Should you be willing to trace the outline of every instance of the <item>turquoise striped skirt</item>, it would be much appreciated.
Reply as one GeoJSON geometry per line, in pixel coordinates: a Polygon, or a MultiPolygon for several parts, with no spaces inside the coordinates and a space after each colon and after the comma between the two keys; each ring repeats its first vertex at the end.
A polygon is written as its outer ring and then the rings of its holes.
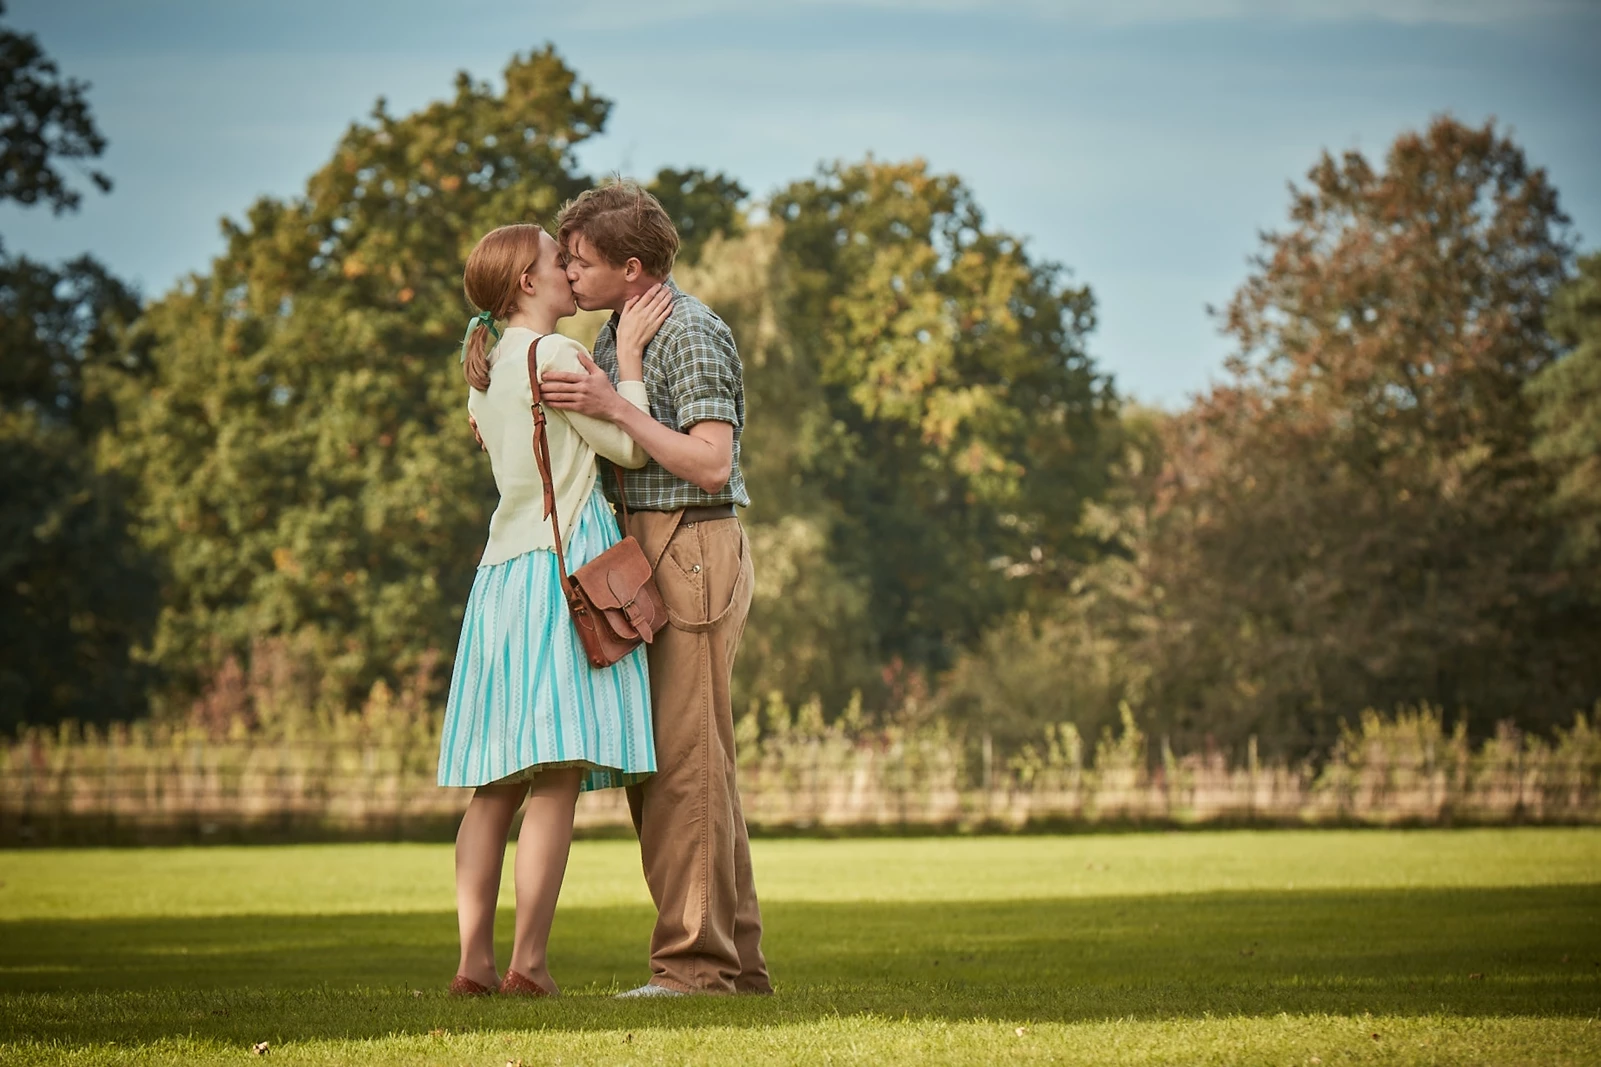
{"type": "MultiPolygon", "coordinates": [[[[587,790],[631,784],[656,770],[646,653],[642,646],[611,667],[597,670],[587,660],[562,596],[554,551],[535,550],[498,564],[478,567],[468,602],[453,670],[441,740],[438,785],[468,787],[531,777],[538,769],[556,766],[588,767],[582,788],[587,790]]],[[[583,510],[566,552],[569,568],[581,566],[619,540],[615,519],[597,486],[583,510]]]]}

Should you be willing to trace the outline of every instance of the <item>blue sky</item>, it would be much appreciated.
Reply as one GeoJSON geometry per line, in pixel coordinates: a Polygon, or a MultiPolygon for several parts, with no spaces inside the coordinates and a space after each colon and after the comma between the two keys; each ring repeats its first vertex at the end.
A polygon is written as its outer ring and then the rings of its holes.
{"type": "Polygon", "coordinates": [[[1287,182],[1301,178],[1322,148],[1381,154],[1395,134],[1446,110],[1469,122],[1496,116],[1553,176],[1585,249],[1601,246],[1600,2],[1452,0],[1214,0],[1084,3],[1077,0],[880,0],[868,3],[592,0],[588,4],[303,0],[250,5],[220,0],[10,0],[4,21],[37,36],[68,73],[92,82],[91,104],[111,145],[102,163],[117,185],[74,217],[0,207],[0,231],[9,250],[55,259],[90,250],[154,297],[220,252],[219,217],[240,216],[257,195],[294,196],[347,127],[383,95],[400,112],[448,94],[455,70],[494,80],[510,54],[550,42],[615,109],[607,133],[582,150],[585,168],[649,176],[665,164],[725,170],[760,195],[813,172],[820,161],[921,156],[968,181],[993,224],[1027,238],[1033,254],[1063,264],[1097,293],[1101,320],[1090,349],[1123,392],[1173,406],[1217,377],[1227,346],[1204,307],[1225,302],[1244,276],[1256,233],[1285,219],[1287,182]]]}

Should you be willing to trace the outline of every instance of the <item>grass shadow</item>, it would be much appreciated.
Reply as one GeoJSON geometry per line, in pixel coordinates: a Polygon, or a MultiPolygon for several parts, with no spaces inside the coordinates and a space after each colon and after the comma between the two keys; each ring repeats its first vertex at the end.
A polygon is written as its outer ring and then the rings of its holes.
{"type": "Polygon", "coordinates": [[[571,995],[558,1002],[452,1000],[440,995],[456,956],[452,913],[21,921],[0,923],[0,1041],[141,1042],[178,1037],[234,1042],[376,1037],[439,1030],[758,1026],[845,1014],[956,1020],[1064,1021],[1298,1014],[1589,1017],[1601,1002],[1601,885],[1556,887],[1224,893],[1132,897],[919,903],[769,903],[767,951],[779,989],[778,997],[618,1003],[600,994],[642,981],[651,913],[644,907],[563,909],[552,944],[553,967],[571,995]]]}

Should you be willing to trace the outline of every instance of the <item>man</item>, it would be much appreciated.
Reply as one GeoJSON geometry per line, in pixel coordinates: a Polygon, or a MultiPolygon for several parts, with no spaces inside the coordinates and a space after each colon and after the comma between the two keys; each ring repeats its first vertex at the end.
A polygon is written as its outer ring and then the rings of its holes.
{"type": "Polygon", "coordinates": [[[557,230],[577,304],[585,310],[611,310],[583,373],[550,372],[543,378],[542,395],[551,406],[606,419],[626,430],[652,458],[646,467],[625,477],[631,529],[652,562],[671,620],[648,649],[659,773],[628,792],[646,878],[659,915],[652,937],[650,982],[622,996],[667,996],[694,993],[770,993],[746,828],[736,784],[730,675],[749,609],[753,580],[749,544],[734,508],[749,503],[738,458],[745,406],[741,362],[729,328],[701,302],[677,289],[669,275],[680,244],[671,219],[654,197],[630,181],[589,190],[563,207],[557,230]],[[650,406],[648,415],[617,395],[616,325],[622,309],[660,284],[672,290],[672,313],[645,350],[643,370],[650,406]]]}

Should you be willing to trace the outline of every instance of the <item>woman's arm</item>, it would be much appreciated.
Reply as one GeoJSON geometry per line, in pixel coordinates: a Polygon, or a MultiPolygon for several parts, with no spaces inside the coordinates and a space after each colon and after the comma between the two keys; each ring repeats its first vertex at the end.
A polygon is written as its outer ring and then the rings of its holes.
{"type": "MultiPolygon", "coordinates": [[[[618,424],[574,411],[561,411],[561,415],[597,454],[623,467],[632,468],[642,467],[649,459],[643,448],[618,424]]],[[[594,365],[581,345],[564,337],[550,342],[551,350],[541,361],[539,371],[542,384],[548,375],[579,370],[584,362],[594,365]]],[[[622,407],[641,412],[648,410],[648,400],[643,380],[621,380],[616,394],[622,407]]]]}
{"type": "Polygon", "coordinates": [[[586,355],[578,356],[583,369],[551,375],[551,406],[578,418],[615,424],[667,470],[713,495],[723,489],[732,473],[733,425],[713,418],[695,423],[682,433],[656,421],[647,409],[631,404],[611,386],[608,376],[586,355]]]}

